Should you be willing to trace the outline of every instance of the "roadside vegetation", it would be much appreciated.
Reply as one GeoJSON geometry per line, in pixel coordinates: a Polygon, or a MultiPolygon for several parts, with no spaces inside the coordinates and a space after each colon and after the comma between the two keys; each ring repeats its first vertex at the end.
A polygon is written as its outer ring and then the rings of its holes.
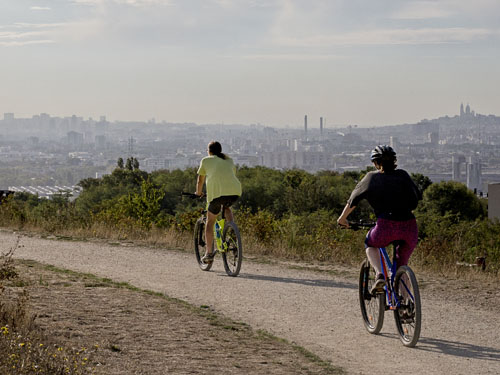
{"type": "MultiPolygon", "coordinates": [[[[75,201],[62,195],[49,201],[27,193],[16,193],[0,205],[0,226],[82,238],[92,237],[125,240],[143,240],[153,244],[188,248],[194,223],[204,205],[204,201],[181,198],[181,191],[195,191],[196,169],[147,172],[140,170],[136,160],[131,159],[124,163],[120,160],[116,169],[110,174],[98,179],[88,178],[80,181],[83,191],[75,201]]],[[[300,170],[279,171],[263,167],[242,167],[237,172],[243,186],[243,195],[237,204],[237,220],[243,234],[246,254],[265,255],[299,261],[356,264],[364,257],[363,245],[365,233],[340,229],[336,224],[336,220],[353,188],[367,171],[339,173],[328,171],[313,174],[300,170]]],[[[478,198],[462,184],[455,182],[432,183],[426,176],[415,174],[411,176],[424,193],[416,212],[420,233],[420,241],[412,259],[412,265],[421,269],[453,271],[460,264],[476,264],[478,258],[486,258],[486,273],[498,277],[500,268],[500,223],[487,220],[487,200],[478,198]]],[[[372,212],[365,201],[353,212],[352,219],[374,219],[372,212]]]]}
{"type": "Polygon", "coordinates": [[[90,374],[91,370],[88,360],[90,353],[89,349],[85,348],[78,349],[65,347],[52,340],[34,324],[35,316],[29,309],[29,294],[25,280],[19,275],[14,263],[12,256],[18,244],[17,243],[5,253],[0,255],[0,373],[4,375],[43,374],[57,375],[70,374],[90,374]]]}

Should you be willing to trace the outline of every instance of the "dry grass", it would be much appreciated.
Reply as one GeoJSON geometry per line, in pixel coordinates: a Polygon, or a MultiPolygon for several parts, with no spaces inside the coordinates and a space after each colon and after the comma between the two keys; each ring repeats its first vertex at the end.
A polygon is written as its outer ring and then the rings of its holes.
{"type": "Polygon", "coordinates": [[[38,329],[35,323],[35,315],[29,311],[29,294],[25,287],[25,283],[19,276],[15,268],[12,256],[19,243],[19,236],[16,242],[6,253],[0,255],[0,371],[1,375],[44,374],[88,374],[92,372],[88,365],[89,350],[85,348],[79,349],[68,349],[53,342],[38,329]]]}
{"type": "MultiPolygon", "coordinates": [[[[337,264],[356,267],[364,257],[364,248],[363,244],[364,232],[342,231],[339,239],[334,242],[324,238],[316,238],[312,236],[298,236],[292,245],[289,238],[272,237],[266,241],[261,240],[256,236],[243,231],[242,238],[244,249],[244,254],[259,260],[266,261],[270,258],[277,260],[303,261],[327,266],[337,264]]],[[[191,232],[170,228],[165,229],[154,227],[148,231],[132,225],[124,227],[113,226],[103,223],[96,223],[89,227],[69,228],[62,229],[50,234],[79,240],[100,239],[119,241],[130,241],[141,245],[174,249],[184,251],[193,251],[193,238],[191,232]]],[[[500,279],[500,272],[483,272],[479,267],[465,267],[456,263],[453,259],[445,259],[433,249],[431,244],[426,243],[418,245],[411,259],[411,266],[418,272],[455,278],[462,277],[480,282],[489,283],[500,279]]],[[[24,231],[46,235],[46,231],[42,228],[27,224],[22,227],[24,231]]]]}

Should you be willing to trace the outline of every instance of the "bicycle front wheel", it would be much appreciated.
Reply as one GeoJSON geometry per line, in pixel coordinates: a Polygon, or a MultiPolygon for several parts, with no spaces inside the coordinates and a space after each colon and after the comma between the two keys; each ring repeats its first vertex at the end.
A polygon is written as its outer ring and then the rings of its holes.
{"type": "Polygon", "coordinates": [[[403,345],[410,347],[414,347],[419,339],[421,328],[421,305],[419,289],[415,275],[409,266],[401,266],[396,273],[394,286],[395,292],[399,302],[399,305],[394,312],[395,322],[403,345]]]}
{"type": "Polygon", "coordinates": [[[208,272],[211,268],[213,263],[206,263],[202,261],[202,257],[203,257],[206,251],[206,246],[205,229],[206,219],[202,215],[197,221],[195,225],[194,234],[194,246],[195,254],[199,267],[203,270],[208,272]]]}
{"type": "Polygon", "coordinates": [[[226,250],[222,254],[223,261],[226,273],[230,276],[234,277],[238,275],[240,271],[242,262],[242,245],[241,238],[239,230],[237,226],[234,222],[226,222],[225,225],[222,238],[223,242],[223,246],[227,246],[226,250]]]}
{"type": "Polygon", "coordinates": [[[365,327],[370,333],[375,334],[379,333],[382,328],[384,322],[385,304],[385,294],[371,294],[370,291],[373,285],[375,279],[376,273],[374,269],[367,259],[362,262],[360,269],[359,282],[359,298],[362,317],[365,327]]]}

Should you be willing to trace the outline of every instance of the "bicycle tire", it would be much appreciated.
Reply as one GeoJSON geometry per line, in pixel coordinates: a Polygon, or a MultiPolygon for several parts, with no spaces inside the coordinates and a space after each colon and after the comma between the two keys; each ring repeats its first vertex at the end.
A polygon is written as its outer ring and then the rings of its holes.
{"type": "Polygon", "coordinates": [[[396,273],[394,285],[394,289],[397,297],[400,302],[400,306],[394,311],[394,316],[400,339],[404,346],[413,347],[417,344],[420,335],[421,327],[421,303],[419,289],[416,276],[409,266],[401,266],[396,273]]]}
{"type": "Polygon", "coordinates": [[[222,240],[224,244],[227,244],[227,249],[222,254],[223,261],[225,270],[228,276],[236,277],[239,274],[241,267],[243,255],[242,250],[242,245],[241,238],[239,230],[237,226],[234,222],[226,222],[224,228],[222,240]]]}
{"type": "Polygon", "coordinates": [[[361,263],[358,288],[359,290],[359,299],[362,317],[365,327],[370,334],[378,334],[382,328],[384,322],[385,304],[385,294],[374,294],[369,293],[375,279],[376,272],[367,259],[366,259],[361,263]]]}
{"type": "Polygon", "coordinates": [[[200,268],[204,271],[209,271],[213,264],[213,262],[209,263],[202,262],[202,258],[206,251],[205,226],[206,222],[206,218],[202,215],[196,222],[194,230],[194,248],[196,259],[200,268]]]}

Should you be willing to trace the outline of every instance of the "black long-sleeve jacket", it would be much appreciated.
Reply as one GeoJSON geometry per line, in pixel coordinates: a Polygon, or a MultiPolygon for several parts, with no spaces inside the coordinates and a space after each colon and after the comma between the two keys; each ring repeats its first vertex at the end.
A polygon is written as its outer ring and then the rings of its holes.
{"type": "Polygon", "coordinates": [[[408,220],[415,217],[412,212],[417,206],[418,202],[422,197],[421,193],[407,172],[401,169],[393,170],[395,171],[382,173],[378,171],[374,171],[370,172],[360,181],[352,192],[348,202],[350,207],[356,206],[362,199],[367,199],[374,210],[377,218],[382,218],[399,221],[408,220]]]}

